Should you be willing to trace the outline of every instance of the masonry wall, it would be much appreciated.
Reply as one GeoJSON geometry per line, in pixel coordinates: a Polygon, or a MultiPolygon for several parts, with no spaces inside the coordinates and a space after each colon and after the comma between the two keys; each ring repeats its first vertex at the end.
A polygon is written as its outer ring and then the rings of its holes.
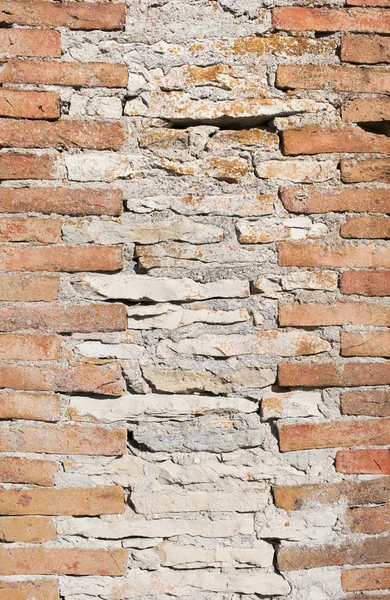
{"type": "Polygon", "coordinates": [[[389,600],[390,596],[390,378],[389,231],[390,12],[388,0],[336,0],[330,4],[265,0],[129,0],[127,5],[108,1],[0,0],[0,331],[0,600],[169,600],[251,600],[283,597],[292,600],[389,600]]]}

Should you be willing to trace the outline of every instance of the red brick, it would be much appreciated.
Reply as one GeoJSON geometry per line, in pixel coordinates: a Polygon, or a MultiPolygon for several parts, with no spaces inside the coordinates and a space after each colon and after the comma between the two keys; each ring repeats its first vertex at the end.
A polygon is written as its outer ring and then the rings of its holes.
{"type": "Polygon", "coordinates": [[[372,158],[374,159],[361,160],[341,159],[341,180],[346,183],[371,182],[390,183],[390,158],[372,158]]]}
{"type": "Polygon", "coordinates": [[[373,122],[390,120],[390,98],[371,98],[369,99],[363,98],[350,101],[343,109],[342,114],[344,121],[361,122],[373,122]]]}
{"type": "MultiPolygon", "coordinates": [[[[390,38],[382,36],[351,35],[353,36],[343,36],[341,39],[341,60],[346,62],[370,64],[382,63],[386,63],[390,62],[390,38]]],[[[374,104],[376,99],[372,99],[374,104]]]]}
{"type": "Polygon", "coordinates": [[[339,91],[344,91],[370,93],[380,93],[387,94],[390,90],[388,71],[383,68],[375,68],[367,69],[359,67],[350,66],[280,65],[277,70],[276,79],[276,86],[282,88],[291,89],[295,88],[321,90],[325,87],[329,87],[339,91]]]}
{"type": "Polygon", "coordinates": [[[52,519],[45,517],[32,516],[30,517],[0,517],[0,541],[5,542],[39,543],[56,540],[56,528],[52,519]]]}
{"type": "Polygon", "coordinates": [[[389,0],[346,0],[346,5],[351,6],[372,7],[385,7],[383,8],[389,7],[389,0]]]}
{"type": "Polygon", "coordinates": [[[4,147],[33,148],[44,148],[53,147],[58,149],[65,148],[87,148],[100,150],[107,149],[117,150],[122,146],[124,139],[124,129],[120,123],[109,123],[98,121],[81,121],[66,119],[54,122],[5,119],[0,119],[0,144],[4,147]]]}
{"type": "Polygon", "coordinates": [[[349,219],[341,226],[340,231],[341,236],[345,238],[364,239],[390,239],[390,217],[385,217],[363,216],[349,219]]]}
{"type": "Polygon", "coordinates": [[[384,390],[372,390],[368,391],[350,391],[342,393],[341,402],[341,413],[347,415],[362,415],[382,417],[386,417],[390,416],[390,391],[384,390]]]}
{"type": "Polygon", "coordinates": [[[385,189],[367,188],[333,187],[324,189],[305,186],[295,186],[280,189],[279,194],[285,209],[291,212],[313,214],[317,213],[340,212],[359,212],[390,213],[390,189],[385,189]]]}
{"type": "Polygon", "coordinates": [[[279,322],[280,326],[302,326],[306,327],[321,326],[346,325],[357,325],[386,326],[390,324],[390,306],[385,306],[381,304],[375,304],[363,302],[335,302],[330,304],[308,303],[302,304],[296,303],[280,304],[279,311],[279,322]]]}
{"type": "Polygon", "coordinates": [[[318,503],[324,505],[344,500],[350,505],[381,504],[390,500],[390,477],[383,477],[362,481],[342,481],[341,483],[329,484],[313,484],[298,486],[281,486],[273,488],[275,504],[278,508],[282,508],[286,510],[299,510],[313,503],[318,503]]]}
{"type": "Polygon", "coordinates": [[[60,365],[52,366],[12,365],[0,365],[0,388],[7,388],[19,390],[38,391],[56,391],[70,393],[78,392],[85,393],[89,392],[109,395],[120,396],[123,392],[123,381],[121,377],[121,369],[116,363],[102,365],[83,364],[79,366],[64,366],[60,365]]]}
{"type": "Polygon", "coordinates": [[[100,303],[96,304],[60,306],[61,305],[39,306],[24,305],[20,306],[0,306],[0,331],[17,331],[23,329],[40,329],[47,332],[71,333],[78,332],[83,333],[109,331],[125,331],[127,327],[127,318],[126,307],[121,304],[109,304],[100,303]]]}
{"type": "Polygon", "coordinates": [[[10,28],[2,28],[0,31],[0,57],[24,56],[29,57],[61,57],[61,37],[60,33],[54,30],[49,30],[45,31],[32,29],[10,28]]]}
{"type": "Polygon", "coordinates": [[[50,575],[54,574],[67,575],[124,575],[127,567],[128,550],[120,548],[106,550],[78,548],[7,548],[3,546],[0,550],[0,575],[50,575]]]}
{"type": "Polygon", "coordinates": [[[53,516],[60,515],[93,516],[107,514],[124,513],[124,493],[122,487],[113,485],[90,488],[37,488],[0,490],[0,498],[1,514],[6,515],[38,515],[53,516]]]}
{"type": "Polygon", "coordinates": [[[37,155],[31,154],[23,154],[10,152],[0,154],[0,180],[37,179],[51,180],[57,178],[57,162],[53,156],[48,154],[37,155]]]}
{"type": "MultiPolygon", "coordinates": [[[[56,119],[60,117],[60,106],[59,95],[55,92],[22,91],[3,88],[0,91],[0,116],[5,117],[21,117],[29,119],[56,119]]],[[[18,123],[14,122],[15,126],[18,123]]]]}
{"type": "Polygon", "coordinates": [[[387,362],[367,363],[358,362],[352,363],[343,362],[337,363],[319,363],[315,364],[301,363],[297,364],[287,363],[280,363],[278,367],[279,375],[279,385],[283,387],[297,386],[300,387],[352,387],[370,385],[386,385],[390,384],[390,365],[388,360],[387,362]]]}
{"type": "MultiPolygon", "coordinates": [[[[336,470],[339,472],[349,474],[371,474],[390,475],[390,449],[384,450],[353,450],[339,451],[336,456],[336,470]]],[[[375,441],[371,441],[372,445],[376,445],[375,441]]],[[[384,421],[378,420],[379,424],[384,421]]]]}
{"type": "Polygon", "coordinates": [[[390,295],[390,271],[378,271],[374,272],[370,271],[347,271],[341,275],[340,284],[341,292],[345,294],[358,294],[368,296],[386,296],[390,295]]]}
{"type": "Polygon", "coordinates": [[[351,595],[347,595],[342,597],[342,600],[390,600],[390,594],[370,595],[365,594],[361,595],[358,595],[355,594],[351,595]]]}
{"type": "Polygon", "coordinates": [[[19,333],[0,333],[0,356],[2,361],[9,361],[18,360],[29,361],[33,360],[37,361],[42,360],[56,360],[60,357],[61,337],[53,334],[19,333]]]}
{"type": "Polygon", "coordinates": [[[47,214],[57,213],[63,215],[79,216],[86,215],[101,215],[120,216],[123,211],[123,190],[91,188],[43,187],[16,188],[8,187],[1,187],[0,206],[0,211],[8,213],[18,213],[35,212],[47,214]]]}
{"type": "Polygon", "coordinates": [[[0,242],[36,242],[46,244],[53,244],[61,241],[61,235],[62,221],[55,219],[45,219],[33,217],[28,218],[8,217],[0,217],[0,242]]]}
{"type": "Polygon", "coordinates": [[[376,330],[372,331],[368,330],[367,331],[351,332],[341,332],[341,356],[369,356],[386,357],[390,356],[390,330],[376,330]]]}
{"type": "Polygon", "coordinates": [[[390,139],[385,135],[380,135],[367,132],[357,127],[332,129],[311,128],[307,127],[298,129],[290,129],[282,132],[282,137],[284,154],[289,155],[293,155],[325,153],[345,152],[352,153],[390,153],[390,139]]]}
{"type": "Polygon", "coordinates": [[[45,579],[44,580],[24,581],[20,582],[4,581],[0,581],[0,600],[60,600],[58,584],[56,580],[45,579]]]}
{"type": "Polygon", "coordinates": [[[362,244],[355,246],[351,245],[327,246],[316,244],[281,242],[278,244],[279,256],[279,264],[282,266],[298,266],[331,267],[352,267],[359,268],[363,267],[373,268],[378,267],[383,268],[390,267],[390,249],[383,246],[372,244],[368,245],[362,244]]]}
{"type": "Polygon", "coordinates": [[[50,486],[54,484],[54,476],[58,469],[57,463],[50,461],[29,459],[13,456],[4,456],[0,458],[0,481],[3,483],[26,483],[45,486],[50,486]]]}
{"type": "Polygon", "coordinates": [[[343,591],[354,591],[377,590],[390,588],[390,567],[372,567],[374,568],[358,569],[351,569],[343,572],[341,577],[343,591]]]}
{"type": "Polygon", "coordinates": [[[295,31],[310,31],[331,32],[344,31],[372,33],[390,33],[390,16],[386,10],[376,9],[355,9],[333,8],[278,7],[273,10],[273,27],[278,30],[295,31]]]}
{"type": "Polygon", "coordinates": [[[0,392],[0,419],[22,419],[53,422],[60,420],[61,410],[61,403],[60,396],[49,393],[10,392],[0,392]]]}
{"type": "Polygon", "coordinates": [[[278,566],[281,571],[290,571],[323,567],[328,566],[342,566],[346,564],[356,565],[365,564],[374,564],[380,562],[390,562],[390,546],[388,538],[377,538],[373,537],[359,541],[355,541],[352,545],[350,542],[340,545],[323,545],[315,547],[303,547],[298,545],[283,547],[278,551],[277,560],[278,566]]]}
{"type": "Polygon", "coordinates": [[[55,275],[40,275],[11,274],[7,275],[0,275],[0,301],[19,302],[52,301],[57,299],[59,288],[59,276],[55,275]]]}
{"type": "Polygon", "coordinates": [[[25,247],[15,246],[1,246],[0,251],[0,271],[63,271],[67,272],[100,271],[115,271],[123,267],[123,251],[121,246],[54,246],[50,247],[36,246],[25,247]]]}
{"type": "Polygon", "coordinates": [[[347,509],[346,518],[347,527],[354,533],[378,534],[386,532],[390,530],[390,504],[388,503],[382,506],[373,507],[351,508],[347,509]]]}
{"type": "Polygon", "coordinates": [[[324,423],[304,423],[288,425],[279,425],[278,429],[280,448],[281,452],[320,448],[348,447],[370,445],[385,445],[390,444],[390,419],[369,419],[371,420],[337,421],[331,421],[324,423]]]}
{"type": "Polygon", "coordinates": [[[122,64],[102,63],[88,63],[51,61],[10,59],[2,62],[0,73],[0,83],[28,84],[61,85],[76,87],[84,86],[93,87],[123,88],[127,86],[128,76],[128,71],[126,65],[122,64]]]}
{"type": "Polygon", "coordinates": [[[53,27],[65,27],[72,30],[92,30],[96,29],[107,30],[116,30],[123,29],[125,21],[125,4],[80,2],[74,1],[56,2],[36,0],[0,0],[0,19],[2,23],[25,25],[53,27]]]}

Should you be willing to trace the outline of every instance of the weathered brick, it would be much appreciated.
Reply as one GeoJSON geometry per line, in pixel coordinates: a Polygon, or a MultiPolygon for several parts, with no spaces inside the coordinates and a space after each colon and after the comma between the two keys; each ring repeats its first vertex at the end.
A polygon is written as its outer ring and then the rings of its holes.
{"type": "MultiPolygon", "coordinates": [[[[384,450],[351,450],[339,451],[336,456],[336,470],[339,472],[349,474],[371,474],[390,475],[390,449],[384,450]]],[[[374,436],[374,440],[369,443],[376,445],[374,436]]],[[[383,423],[383,421],[379,419],[378,423],[383,423]]]]}
{"type": "Polygon", "coordinates": [[[321,326],[344,325],[355,325],[388,326],[390,323],[390,306],[361,302],[333,302],[330,304],[320,304],[315,302],[302,304],[296,303],[280,304],[279,309],[279,322],[281,327],[290,326],[302,326],[306,327],[321,326]]]}
{"type": "Polygon", "coordinates": [[[1,246],[0,251],[0,270],[5,271],[63,271],[67,272],[92,271],[115,271],[123,267],[123,252],[121,246],[57,246],[45,247],[39,246],[31,247],[9,246],[1,246]]]}
{"type": "Polygon", "coordinates": [[[127,564],[128,550],[122,548],[103,550],[76,548],[7,548],[3,546],[0,550],[0,575],[50,575],[54,574],[71,575],[109,575],[116,576],[125,574],[127,564]]]}
{"type": "Polygon", "coordinates": [[[342,293],[347,294],[358,294],[366,296],[386,296],[390,295],[390,271],[347,271],[341,275],[340,282],[340,288],[342,293]]]}
{"type": "Polygon", "coordinates": [[[119,304],[99,304],[73,305],[66,306],[62,305],[38,306],[25,305],[17,306],[0,306],[0,331],[17,331],[21,329],[41,329],[48,332],[70,333],[81,332],[124,331],[127,326],[127,317],[126,306],[119,304]]]}
{"type": "Polygon", "coordinates": [[[388,385],[390,382],[390,366],[389,361],[382,363],[364,363],[360,362],[350,363],[321,363],[317,364],[303,363],[298,364],[286,363],[279,363],[278,369],[279,379],[279,384],[283,387],[297,386],[300,387],[352,387],[370,385],[388,385]]]}
{"type": "MultiPolygon", "coordinates": [[[[390,41],[389,37],[379,36],[351,35],[353,36],[343,36],[341,39],[341,60],[346,62],[370,64],[381,63],[386,63],[390,62],[390,41]]],[[[372,99],[374,104],[376,99],[372,99]]]]}
{"type": "Polygon", "coordinates": [[[0,217],[0,242],[36,242],[46,244],[53,244],[61,241],[61,233],[62,221],[55,219],[45,219],[32,217],[28,218],[8,217],[0,217]]]}
{"type": "Polygon", "coordinates": [[[123,211],[123,192],[119,190],[105,190],[97,188],[89,188],[45,187],[14,188],[9,187],[1,187],[0,202],[0,212],[17,213],[36,212],[46,214],[56,213],[63,215],[79,216],[86,215],[102,215],[119,216],[123,211]]]}
{"type": "Polygon", "coordinates": [[[61,515],[89,516],[120,513],[124,513],[124,492],[120,486],[103,486],[92,488],[37,488],[0,490],[1,515],[37,515],[52,516],[61,515]]]}
{"type": "Polygon", "coordinates": [[[346,0],[346,6],[378,7],[389,7],[389,0],[346,0]]]}
{"type": "Polygon", "coordinates": [[[390,530],[390,504],[388,503],[382,506],[372,507],[360,507],[347,509],[346,518],[346,525],[352,532],[357,533],[376,534],[386,532],[390,530]]]}
{"type": "Polygon", "coordinates": [[[357,127],[332,129],[312,128],[307,127],[298,129],[290,129],[282,132],[283,150],[286,155],[295,155],[325,153],[345,152],[352,153],[390,153],[390,139],[385,135],[380,135],[367,132],[357,127]]]}
{"type": "Polygon", "coordinates": [[[54,422],[60,420],[61,408],[61,402],[60,397],[54,394],[46,393],[12,392],[0,392],[0,419],[22,419],[54,422]]]}
{"type": "Polygon", "coordinates": [[[32,516],[30,517],[0,517],[0,540],[3,542],[14,542],[39,543],[56,540],[56,528],[53,520],[47,517],[32,516]]]}
{"type": "Polygon", "coordinates": [[[377,68],[365,69],[358,67],[347,66],[285,65],[280,65],[277,70],[276,79],[276,83],[277,87],[289,89],[299,88],[304,89],[322,89],[327,86],[339,91],[344,91],[370,93],[389,93],[390,87],[388,71],[382,68],[377,68]]]}
{"type": "Polygon", "coordinates": [[[370,419],[372,420],[336,421],[331,421],[324,423],[304,423],[288,425],[279,425],[278,429],[280,448],[282,452],[319,448],[348,447],[370,445],[385,445],[390,444],[390,419],[370,419]]]}
{"type": "Polygon", "coordinates": [[[361,122],[373,122],[390,120],[390,98],[372,98],[368,99],[364,98],[360,98],[351,101],[342,109],[342,116],[344,121],[361,122]]]}
{"type": "Polygon", "coordinates": [[[41,360],[57,360],[60,354],[61,340],[60,336],[52,334],[34,334],[27,333],[23,334],[17,333],[0,333],[0,356],[3,361],[24,360],[22,361],[41,360]]]}
{"type": "Polygon", "coordinates": [[[117,150],[122,146],[124,139],[124,130],[121,124],[96,121],[79,121],[67,119],[52,122],[23,120],[0,119],[0,144],[4,147],[33,148],[44,148],[53,147],[58,149],[65,148],[87,148],[100,150],[107,149],[117,150]]]}
{"type": "Polygon", "coordinates": [[[343,393],[341,399],[341,410],[342,414],[351,415],[362,415],[382,417],[386,417],[390,416],[390,391],[384,390],[371,390],[369,391],[348,391],[343,393]]]}
{"type": "Polygon", "coordinates": [[[59,32],[55,30],[49,30],[45,31],[32,29],[12,28],[2,28],[0,31],[0,57],[7,57],[19,56],[32,57],[61,57],[61,36],[59,32]]]}
{"type": "Polygon", "coordinates": [[[386,10],[358,8],[354,9],[319,7],[321,8],[291,7],[278,7],[273,10],[273,27],[278,30],[297,31],[308,31],[331,32],[344,31],[372,33],[390,33],[390,16],[386,10]]]}
{"type": "Polygon", "coordinates": [[[312,187],[294,186],[279,189],[279,194],[285,209],[292,212],[301,213],[305,213],[350,212],[359,212],[390,213],[390,190],[386,189],[368,188],[333,187],[324,189],[320,189],[312,187]]]}
{"type": "Polygon", "coordinates": [[[324,267],[351,267],[360,268],[364,267],[373,268],[377,267],[382,268],[390,267],[390,249],[383,246],[373,244],[367,245],[363,244],[354,246],[352,245],[324,246],[313,244],[283,242],[279,242],[278,246],[279,254],[279,264],[282,266],[301,266],[324,267]]]}
{"type": "Polygon", "coordinates": [[[100,63],[61,62],[57,61],[25,60],[11,59],[6,61],[2,61],[0,73],[0,83],[59,85],[78,87],[84,86],[95,87],[121,88],[126,87],[128,79],[128,74],[127,67],[122,64],[100,63]]]}
{"type": "MultiPolygon", "coordinates": [[[[22,117],[28,119],[56,119],[60,117],[60,108],[59,95],[55,92],[22,91],[3,88],[0,91],[0,116],[5,117],[22,117]]],[[[13,122],[15,126],[18,123],[13,122]]]]}
{"type": "Polygon", "coordinates": [[[59,468],[55,462],[35,459],[28,459],[20,457],[10,456],[4,456],[0,458],[0,481],[3,483],[26,483],[38,485],[49,486],[54,484],[54,476],[59,468]]]}
{"type": "Polygon", "coordinates": [[[0,180],[35,179],[53,180],[57,178],[57,162],[53,156],[48,154],[35,155],[33,154],[25,154],[10,152],[0,153],[0,180]]]}
{"type": "Polygon", "coordinates": [[[386,357],[390,356],[390,331],[384,330],[376,330],[372,331],[368,330],[367,331],[351,332],[341,332],[341,356],[371,356],[386,357]]]}
{"type": "Polygon", "coordinates": [[[351,569],[343,572],[341,576],[342,587],[344,591],[353,591],[376,590],[386,589],[390,587],[390,567],[377,567],[362,569],[351,569]]]}
{"type": "Polygon", "coordinates": [[[349,219],[341,226],[340,231],[341,236],[345,238],[366,239],[390,239],[390,217],[385,217],[363,216],[349,219]]]}
{"type": "Polygon", "coordinates": [[[77,392],[87,392],[118,396],[123,393],[123,383],[119,366],[113,362],[105,365],[97,365],[83,364],[79,366],[43,366],[21,365],[0,365],[0,387],[20,390],[43,391],[57,391],[70,393],[77,392]]]}
{"type": "Polygon", "coordinates": [[[373,182],[390,183],[390,158],[374,158],[365,160],[343,159],[341,161],[341,180],[346,183],[369,182],[373,182]]]}
{"type": "Polygon", "coordinates": [[[0,600],[31,600],[32,598],[42,600],[60,600],[58,583],[54,580],[46,579],[39,580],[30,581],[15,582],[9,581],[0,581],[0,600]]]}
{"type": "Polygon", "coordinates": [[[35,0],[0,0],[0,19],[2,23],[52,27],[66,27],[73,30],[90,30],[99,29],[108,31],[122,29],[125,21],[125,4],[77,2],[73,1],[61,3],[49,1],[35,0]]]}
{"type": "Polygon", "coordinates": [[[373,537],[360,541],[355,541],[352,545],[350,542],[340,545],[323,545],[311,548],[294,545],[280,548],[277,557],[278,568],[283,571],[291,571],[303,569],[309,569],[328,566],[342,566],[345,564],[357,565],[364,564],[374,564],[380,562],[390,562],[390,546],[388,538],[378,538],[373,537]]]}
{"type": "Polygon", "coordinates": [[[39,275],[17,274],[11,274],[7,275],[0,275],[0,301],[19,302],[52,301],[57,299],[59,288],[59,276],[55,275],[39,275]]]}
{"type": "Polygon", "coordinates": [[[286,510],[300,510],[306,506],[316,502],[320,504],[330,504],[343,499],[347,501],[348,505],[381,504],[390,500],[390,477],[383,477],[362,481],[344,481],[340,483],[330,484],[311,484],[299,486],[279,486],[273,488],[275,503],[278,508],[282,508],[286,510]]]}

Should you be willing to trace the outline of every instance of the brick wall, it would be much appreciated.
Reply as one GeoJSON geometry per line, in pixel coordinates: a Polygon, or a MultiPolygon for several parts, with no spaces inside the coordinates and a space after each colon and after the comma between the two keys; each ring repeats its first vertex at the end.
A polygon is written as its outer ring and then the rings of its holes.
{"type": "Polygon", "coordinates": [[[389,0],[333,0],[325,2],[261,0],[129,0],[126,4],[108,1],[0,0],[0,359],[0,600],[170,600],[251,600],[284,597],[294,600],[390,600],[390,372],[389,295],[390,129],[390,21],[389,0]]]}

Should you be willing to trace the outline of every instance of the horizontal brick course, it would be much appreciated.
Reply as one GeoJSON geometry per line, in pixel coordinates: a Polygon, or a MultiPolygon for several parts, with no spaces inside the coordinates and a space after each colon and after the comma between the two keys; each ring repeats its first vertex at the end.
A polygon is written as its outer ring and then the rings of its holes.
{"type": "Polygon", "coordinates": [[[16,28],[2,28],[0,31],[0,57],[11,57],[15,56],[34,57],[61,57],[61,36],[59,32],[54,30],[43,30],[16,28]]]}
{"type": "MultiPolygon", "coordinates": [[[[390,42],[389,37],[381,36],[352,35],[354,36],[343,36],[341,39],[341,60],[346,62],[370,64],[381,63],[386,63],[390,62],[390,42]]],[[[375,105],[375,99],[373,103],[375,105]]]]}
{"type": "MultiPolygon", "coordinates": [[[[390,475],[390,450],[376,450],[353,450],[339,451],[336,456],[336,469],[338,472],[350,474],[371,474],[390,475]]],[[[370,442],[374,445],[381,445],[375,443],[374,439],[370,442]]],[[[381,420],[382,424],[385,421],[381,420]]]]}
{"type": "Polygon", "coordinates": [[[382,417],[390,416],[390,391],[382,390],[371,390],[369,391],[348,391],[343,393],[341,397],[341,413],[347,415],[362,415],[382,417]]]}
{"type": "Polygon", "coordinates": [[[286,155],[333,153],[337,152],[342,153],[390,153],[390,141],[387,136],[368,133],[356,127],[346,128],[332,129],[308,128],[290,129],[282,133],[283,149],[286,155]]]}
{"type": "Polygon", "coordinates": [[[349,219],[341,226],[340,233],[343,238],[367,239],[390,239],[390,217],[382,217],[364,216],[362,217],[357,217],[349,219]]]}
{"type": "Polygon", "coordinates": [[[29,459],[13,456],[4,456],[0,458],[0,479],[1,483],[25,483],[46,486],[54,485],[54,476],[58,470],[58,466],[55,462],[51,461],[36,459],[29,459]]]}
{"type": "Polygon", "coordinates": [[[14,152],[6,152],[0,154],[0,180],[20,180],[24,179],[41,180],[52,180],[57,178],[58,163],[52,155],[48,154],[42,154],[38,155],[30,154],[25,154],[14,152]]]}
{"type": "Polygon", "coordinates": [[[390,249],[384,246],[374,244],[364,245],[366,244],[356,245],[341,244],[338,246],[328,246],[311,243],[280,242],[278,245],[279,253],[279,265],[284,266],[336,267],[369,268],[385,268],[390,267],[390,249]]]}
{"type": "Polygon", "coordinates": [[[343,159],[341,161],[341,180],[346,183],[370,182],[374,182],[390,184],[390,158],[373,158],[365,160],[343,159]]]}
{"type": "Polygon", "coordinates": [[[32,598],[36,597],[40,600],[60,600],[59,591],[59,587],[57,581],[49,579],[35,579],[31,581],[11,582],[13,581],[0,581],[0,600],[29,600],[32,598]]]}
{"type": "MultiPolygon", "coordinates": [[[[5,117],[20,117],[28,119],[58,119],[60,115],[60,103],[58,94],[54,92],[21,91],[3,88],[0,91],[0,116],[5,117]]],[[[14,127],[18,127],[17,123],[13,122],[14,127]]],[[[11,144],[16,146],[23,147],[18,144],[11,144]]]]}
{"type": "Polygon", "coordinates": [[[376,330],[372,331],[368,330],[367,331],[351,332],[341,332],[341,356],[381,356],[385,357],[390,356],[390,331],[384,330],[376,330]]]}
{"type": "Polygon", "coordinates": [[[390,92],[390,84],[388,80],[388,71],[379,67],[373,67],[369,69],[364,69],[358,66],[294,65],[280,65],[277,70],[276,77],[276,86],[283,89],[298,89],[317,90],[328,86],[332,89],[344,92],[353,92],[387,94],[390,92]]]}
{"type": "Polygon", "coordinates": [[[341,8],[316,8],[294,7],[278,7],[273,10],[273,27],[279,30],[296,31],[313,31],[326,32],[345,31],[375,33],[390,33],[390,17],[386,10],[378,9],[353,8],[349,9],[341,8]]]}
{"type": "Polygon", "coordinates": [[[349,508],[346,514],[346,526],[354,533],[376,534],[386,532],[390,530],[390,504],[387,503],[382,506],[349,508]]]}
{"type": "Polygon", "coordinates": [[[47,517],[41,517],[33,516],[31,517],[0,517],[0,540],[3,542],[41,543],[56,540],[56,528],[53,520],[47,517]]]}
{"type": "Polygon", "coordinates": [[[281,326],[303,326],[307,327],[318,326],[345,325],[357,325],[386,326],[390,324],[390,307],[378,303],[352,302],[334,302],[330,304],[309,303],[303,304],[296,303],[286,304],[280,304],[279,311],[279,322],[281,326]]]}
{"type": "Polygon", "coordinates": [[[52,301],[57,300],[59,288],[59,277],[56,275],[41,275],[19,274],[5,274],[0,276],[0,300],[10,302],[19,302],[52,301]]]}
{"type": "Polygon", "coordinates": [[[390,567],[372,567],[374,568],[358,569],[351,569],[343,572],[341,578],[343,591],[353,591],[376,590],[386,589],[390,587],[390,567]]]}
{"type": "Polygon", "coordinates": [[[287,363],[279,363],[278,372],[278,381],[281,386],[318,387],[352,387],[370,385],[386,385],[390,384],[390,366],[389,361],[385,362],[368,363],[358,362],[345,362],[312,364],[304,363],[297,364],[287,363]]]}
{"type": "Polygon", "coordinates": [[[322,189],[312,187],[293,186],[295,187],[283,187],[279,189],[279,194],[285,209],[292,212],[301,213],[356,212],[390,213],[390,190],[386,189],[343,187],[334,187],[322,189]]]}
{"type": "Polygon", "coordinates": [[[340,282],[340,288],[342,293],[347,294],[358,294],[366,296],[385,296],[390,295],[390,271],[347,271],[341,275],[340,282]]]}

